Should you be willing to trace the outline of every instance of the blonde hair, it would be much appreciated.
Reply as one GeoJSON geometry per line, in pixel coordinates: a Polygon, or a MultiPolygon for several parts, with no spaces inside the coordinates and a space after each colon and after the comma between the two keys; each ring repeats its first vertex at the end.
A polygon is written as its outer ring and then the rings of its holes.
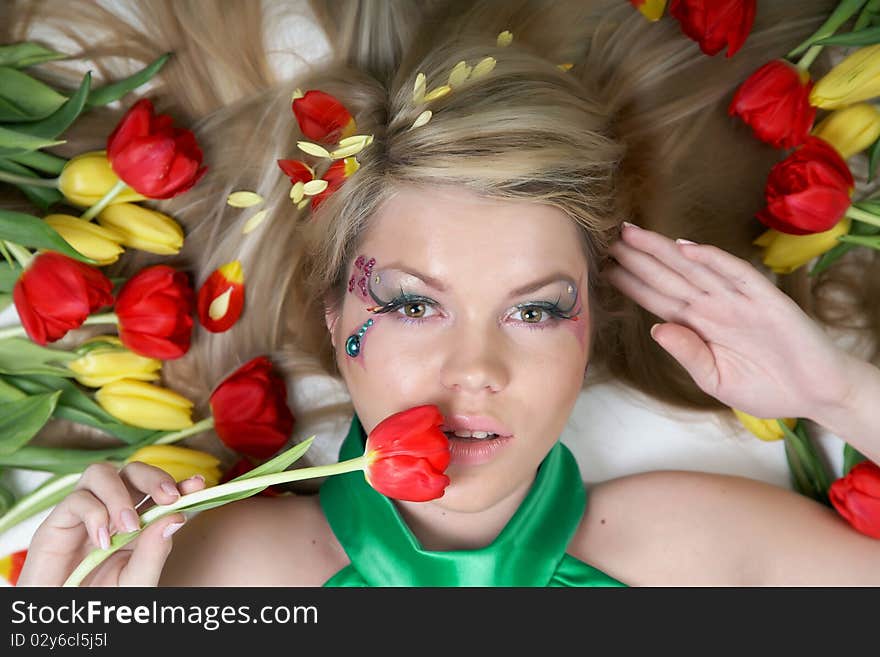
{"type": "MultiPolygon", "coordinates": [[[[183,223],[188,237],[183,252],[170,263],[192,270],[198,285],[219,265],[237,258],[243,262],[248,295],[245,316],[230,332],[214,335],[197,329],[189,354],[165,365],[164,382],[192,398],[203,413],[212,387],[228,372],[255,355],[267,352],[286,374],[292,392],[306,376],[336,374],[323,311],[341,300],[349,266],[377,208],[401,185],[452,185],[495,198],[550,204],[581,225],[589,268],[594,337],[589,382],[615,378],[678,408],[719,409],[721,404],[698,389],[685,371],[649,337],[648,327],[660,320],[608,286],[598,273],[608,247],[625,219],[668,235],[716,245],[753,262],[757,253],[750,242],[764,229],[753,217],[762,204],[765,175],[783,153],[757,142],[746,127],[725,113],[735,86],[769,58],[781,57],[816,28],[836,4],[833,0],[783,0],[760,4],[756,23],[743,49],[730,59],[704,56],[670,18],[651,24],[622,0],[409,1],[311,2],[312,7],[335,53],[297,80],[275,80],[266,55],[263,17],[257,4],[167,1],[135,3],[125,21],[93,3],[30,4],[18,9],[10,40],[24,39],[29,25],[50,23],[82,45],[104,76],[121,75],[119,54],[144,64],[167,49],[176,53],[149,94],[161,110],[194,127],[211,171],[194,190],[157,206],[183,223]],[[358,156],[362,167],[314,213],[297,211],[287,198],[290,185],[275,160],[297,157],[297,127],[289,108],[293,88],[318,88],[339,98],[357,120],[359,134],[374,134],[374,142],[358,156]],[[489,54],[498,60],[494,72],[431,104],[435,114],[427,125],[408,131],[420,110],[410,101],[416,72],[425,72],[429,88],[442,84],[458,60],[473,64],[489,54]],[[264,196],[269,218],[253,234],[240,235],[246,214],[225,205],[227,193],[248,188],[264,196]],[[511,47],[497,48],[494,37],[505,29],[515,35],[511,47]],[[109,35],[95,46],[94,31],[109,27],[109,35]],[[574,63],[567,73],[556,65],[574,63]]],[[[820,276],[813,294],[802,271],[786,278],[783,287],[819,320],[843,325],[860,316],[859,328],[874,338],[880,333],[878,253],[857,262],[863,281],[849,281],[854,254],[820,276]],[[836,301],[814,302],[837,285],[853,292],[844,312],[836,301]]],[[[113,120],[100,113],[101,120],[81,121],[66,148],[72,153],[99,146],[113,120]]],[[[310,404],[295,409],[301,429],[322,418],[351,413],[348,403],[310,404]]],[[[154,260],[144,254],[127,254],[114,273],[124,276],[154,260]]],[[[41,67],[61,75],[58,64],[41,67]]]]}

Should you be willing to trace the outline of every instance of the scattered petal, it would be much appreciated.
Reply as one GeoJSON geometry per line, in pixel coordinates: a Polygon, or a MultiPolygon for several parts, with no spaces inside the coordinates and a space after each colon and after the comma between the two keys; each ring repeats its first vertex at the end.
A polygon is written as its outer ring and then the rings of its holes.
{"type": "Polygon", "coordinates": [[[321,179],[317,179],[304,184],[304,191],[305,195],[309,196],[313,196],[318,194],[322,192],[327,188],[329,183],[325,180],[321,179]]]}
{"type": "Polygon", "coordinates": [[[320,145],[305,141],[298,141],[297,145],[299,149],[308,154],[318,157],[327,158],[331,158],[329,151],[328,151],[320,145]]]}
{"type": "Polygon", "coordinates": [[[305,199],[297,204],[297,208],[301,210],[302,209],[307,205],[310,203],[309,199],[305,199]]]}
{"type": "Polygon", "coordinates": [[[421,113],[417,118],[409,129],[410,130],[420,127],[428,123],[432,116],[432,111],[426,110],[421,113]]]}
{"type": "Polygon", "coordinates": [[[496,43],[498,47],[504,47],[509,46],[513,39],[513,35],[508,29],[498,34],[497,38],[496,43]]]}
{"type": "Polygon", "coordinates": [[[246,221],[242,229],[242,234],[248,234],[260,225],[265,219],[269,211],[264,209],[259,211],[246,221]]]}
{"type": "Polygon", "coordinates": [[[360,168],[360,164],[355,157],[349,157],[344,160],[344,175],[346,178],[355,172],[360,168]]]}
{"type": "Polygon", "coordinates": [[[240,191],[229,194],[227,200],[227,204],[232,207],[243,208],[251,207],[262,203],[264,199],[257,193],[249,191],[240,191]]]}
{"type": "Polygon", "coordinates": [[[334,150],[330,154],[333,159],[340,159],[357,154],[363,150],[365,146],[365,142],[353,144],[348,146],[334,150]]]}
{"type": "Polygon", "coordinates": [[[475,79],[484,76],[493,70],[496,64],[496,59],[490,56],[480,61],[473,69],[471,75],[471,79],[475,79]]]}
{"type": "Polygon", "coordinates": [[[234,288],[231,286],[214,299],[211,303],[208,310],[208,315],[212,320],[217,321],[224,317],[227,313],[229,308],[230,298],[234,288]]]}
{"type": "Polygon", "coordinates": [[[443,85],[436,88],[431,91],[424,96],[423,102],[429,102],[435,100],[444,96],[451,92],[452,88],[448,85],[443,85]]]}
{"type": "Polygon", "coordinates": [[[568,71],[575,65],[572,63],[563,63],[556,66],[561,70],[564,71],[568,71]]]}
{"type": "Polygon", "coordinates": [[[423,102],[426,88],[426,77],[424,73],[419,72],[416,77],[413,94],[413,101],[417,104],[423,102]]]}
{"type": "Polygon", "coordinates": [[[466,61],[462,60],[456,64],[449,76],[448,85],[453,88],[457,87],[466,81],[472,72],[472,67],[467,65],[466,61]]]}
{"type": "Polygon", "coordinates": [[[297,100],[304,97],[306,95],[305,94],[300,88],[296,88],[293,93],[291,98],[292,102],[293,100],[297,100]]]}
{"type": "Polygon", "coordinates": [[[348,137],[339,141],[338,146],[343,147],[358,143],[364,143],[364,145],[367,145],[368,141],[372,141],[372,135],[353,135],[355,136],[348,137]]]}
{"type": "Polygon", "coordinates": [[[290,192],[290,196],[291,200],[295,203],[299,203],[302,199],[304,195],[304,187],[305,183],[301,181],[297,181],[292,187],[290,192]]]}

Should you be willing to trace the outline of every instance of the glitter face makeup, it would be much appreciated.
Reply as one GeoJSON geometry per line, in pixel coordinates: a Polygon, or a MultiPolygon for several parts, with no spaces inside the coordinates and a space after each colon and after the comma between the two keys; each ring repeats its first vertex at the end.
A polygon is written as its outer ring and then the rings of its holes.
{"type": "Polygon", "coordinates": [[[364,301],[368,300],[367,282],[371,274],[376,261],[375,258],[368,258],[361,254],[355,261],[354,266],[354,271],[348,283],[348,291],[356,294],[364,301]]]}

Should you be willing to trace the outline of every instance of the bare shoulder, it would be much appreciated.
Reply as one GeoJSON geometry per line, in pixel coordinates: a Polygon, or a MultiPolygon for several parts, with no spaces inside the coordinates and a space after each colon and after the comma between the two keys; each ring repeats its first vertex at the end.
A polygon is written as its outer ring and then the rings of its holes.
{"type": "Polygon", "coordinates": [[[630,585],[799,585],[870,580],[879,556],[877,542],[856,532],[832,510],[792,491],[744,477],[687,471],[659,471],[628,476],[589,486],[586,513],[568,552],[630,585]]]}
{"type": "Polygon", "coordinates": [[[190,519],[173,537],[174,546],[163,571],[159,586],[319,586],[348,563],[348,559],[332,532],[321,510],[318,497],[290,495],[275,498],[253,497],[203,512],[190,519]]]}

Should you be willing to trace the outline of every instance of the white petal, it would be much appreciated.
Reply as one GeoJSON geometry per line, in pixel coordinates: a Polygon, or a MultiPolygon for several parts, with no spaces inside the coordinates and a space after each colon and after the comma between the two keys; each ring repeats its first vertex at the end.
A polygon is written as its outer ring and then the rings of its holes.
{"type": "Polygon", "coordinates": [[[455,88],[467,80],[472,71],[472,67],[467,65],[466,61],[462,60],[456,64],[449,76],[448,83],[450,87],[455,88]]]}
{"type": "Polygon", "coordinates": [[[259,226],[265,219],[269,211],[264,209],[259,211],[246,221],[242,229],[242,234],[247,234],[259,226]]]}
{"type": "Polygon", "coordinates": [[[297,181],[292,187],[290,193],[290,197],[294,203],[298,203],[301,201],[304,194],[304,183],[301,181],[297,181]]]}
{"type": "Polygon", "coordinates": [[[416,77],[413,93],[413,100],[416,104],[423,102],[426,86],[426,77],[423,73],[419,72],[416,77]]]}
{"type": "Polygon", "coordinates": [[[298,141],[297,145],[299,149],[306,153],[317,157],[330,158],[330,153],[323,147],[311,142],[303,141],[298,141]]]}
{"type": "Polygon", "coordinates": [[[254,192],[248,191],[238,191],[230,194],[227,199],[227,204],[232,207],[243,208],[250,207],[262,203],[264,199],[259,195],[254,192]]]}
{"type": "Polygon", "coordinates": [[[449,85],[443,85],[432,90],[424,96],[423,101],[428,102],[442,97],[450,93],[452,89],[449,85]]]}
{"type": "Polygon", "coordinates": [[[213,300],[210,305],[208,310],[208,314],[210,318],[216,321],[225,316],[228,312],[230,299],[233,288],[230,286],[227,290],[213,300]]]}
{"type": "Polygon", "coordinates": [[[301,210],[302,209],[311,202],[310,199],[306,199],[297,204],[297,208],[301,210]]]}
{"type": "Polygon", "coordinates": [[[362,151],[365,147],[365,143],[361,142],[337,149],[331,152],[330,155],[334,160],[352,156],[362,151]]]}
{"type": "Polygon", "coordinates": [[[471,74],[471,80],[485,75],[492,71],[496,64],[496,59],[490,56],[485,58],[475,65],[471,74]]]}
{"type": "Polygon", "coordinates": [[[424,125],[429,122],[432,116],[432,112],[430,110],[426,110],[421,113],[417,118],[409,129],[411,130],[424,125]]]}
{"type": "Polygon", "coordinates": [[[319,179],[317,180],[310,181],[304,185],[304,193],[308,196],[314,196],[326,190],[329,184],[327,180],[319,179]]]}
{"type": "Polygon", "coordinates": [[[504,47],[509,46],[513,39],[513,35],[508,29],[498,34],[496,41],[496,45],[499,47],[504,47]]]}

